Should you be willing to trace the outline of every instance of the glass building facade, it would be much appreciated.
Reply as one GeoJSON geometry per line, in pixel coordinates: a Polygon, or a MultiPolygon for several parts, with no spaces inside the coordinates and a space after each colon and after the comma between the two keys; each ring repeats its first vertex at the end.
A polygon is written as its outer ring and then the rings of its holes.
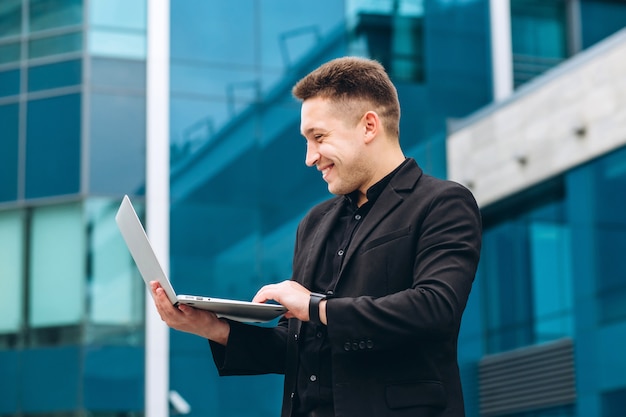
{"type": "MultiPolygon", "coordinates": [[[[0,416],[39,417],[92,416],[144,416],[144,286],[117,230],[113,217],[123,194],[130,194],[143,210],[146,176],[146,57],[148,0],[1,0],[0,5],[0,303],[0,416]]],[[[310,206],[330,196],[318,174],[304,165],[305,146],[299,132],[300,105],[291,96],[291,88],[298,79],[327,60],[344,55],[371,56],[385,65],[398,89],[402,107],[401,142],[406,153],[434,176],[445,177],[447,121],[465,117],[492,102],[490,0],[276,0],[170,1],[170,274],[177,291],[249,300],[261,285],[289,278],[296,226],[310,206]]],[[[468,417],[480,416],[479,363],[483,357],[565,338],[574,339],[577,400],[561,406],[518,412],[510,417],[618,417],[626,410],[626,363],[618,347],[626,342],[626,279],[619,258],[626,245],[626,149],[619,149],[482,209],[485,223],[484,246],[479,271],[463,322],[459,352],[468,417]]],[[[517,88],[626,26],[626,3],[610,0],[510,0],[513,81],[517,88]]],[[[192,416],[271,416],[279,414],[283,380],[279,375],[218,378],[205,340],[175,331],[170,332],[170,387],[190,403],[192,416]]]]}

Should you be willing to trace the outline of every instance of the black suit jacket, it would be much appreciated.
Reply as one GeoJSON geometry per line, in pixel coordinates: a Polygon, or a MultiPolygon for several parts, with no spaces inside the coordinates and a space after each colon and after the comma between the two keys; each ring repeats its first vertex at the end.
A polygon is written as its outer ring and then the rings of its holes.
{"type": "MultiPolygon", "coordinates": [[[[463,417],[464,409],[457,359],[457,339],[461,320],[478,264],[481,241],[481,223],[479,210],[471,193],[459,184],[425,175],[412,159],[400,169],[383,191],[357,231],[347,251],[334,296],[327,301],[328,337],[331,345],[334,406],[336,416],[463,417]]],[[[282,417],[288,417],[292,414],[298,359],[300,321],[282,319],[275,328],[265,328],[233,322],[227,348],[211,343],[214,359],[220,375],[232,375],[266,373],[285,373],[282,417]]],[[[324,240],[335,223],[343,197],[335,197],[314,207],[301,222],[298,228],[293,265],[293,279],[311,289],[317,258],[323,254],[324,240]]]]}

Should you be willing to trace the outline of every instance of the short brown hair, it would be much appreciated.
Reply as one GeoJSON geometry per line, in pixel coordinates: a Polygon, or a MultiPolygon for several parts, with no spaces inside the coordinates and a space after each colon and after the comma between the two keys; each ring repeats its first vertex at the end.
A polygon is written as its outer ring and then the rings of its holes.
{"type": "Polygon", "coordinates": [[[327,62],[303,78],[293,87],[292,92],[295,97],[303,101],[315,97],[321,97],[336,102],[342,109],[353,113],[359,120],[367,110],[373,110],[377,112],[387,133],[398,137],[399,131],[400,107],[396,89],[382,65],[376,61],[364,58],[354,57],[342,57],[327,62]],[[367,108],[371,106],[375,108],[367,108]]]}

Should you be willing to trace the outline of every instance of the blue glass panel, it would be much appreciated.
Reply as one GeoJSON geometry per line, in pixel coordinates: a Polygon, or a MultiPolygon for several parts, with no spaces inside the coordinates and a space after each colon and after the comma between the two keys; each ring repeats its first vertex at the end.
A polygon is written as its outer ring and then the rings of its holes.
{"type": "Polygon", "coordinates": [[[84,383],[84,407],[91,411],[112,411],[139,412],[143,410],[144,404],[144,349],[135,347],[103,346],[99,347],[87,347],[85,354],[84,383]]]}
{"type": "Polygon", "coordinates": [[[622,1],[606,0],[580,0],[581,31],[582,47],[587,48],[600,41],[626,26],[626,3],[622,1]]]}
{"type": "Polygon", "coordinates": [[[7,36],[19,35],[21,31],[22,13],[22,0],[3,0],[1,9],[0,10],[0,38],[7,36]]]}
{"type": "Polygon", "coordinates": [[[19,380],[20,368],[19,370],[20,357],[18,352],[14,351],[0,351],[0,375],[0,399],[0,415],[16,415],[18,410],[19,398],[18,384],[15,382],[19,380]]]}
{"type": "Polygon", "coordinates": [[[14,42],[16,43],[11,43],[0,45],[0,64],[5,64],[18,61],[20,60],[21,52],[21,46],[19,42],[14,42]]]}
{"type": "Polygon", "coordinates": [[[368,56],[380,62],[386,69],[392,79],[405,81],[424,82],[424,13],[423,0],[411,1],[412,7],[395,7],[389,2],[380,2],[376,3],[359,1],[350,1],[350,19],[354,21],[351,28],[351,54],[357,55],[368,56]]]}
{"type": "Polygon", "coordinates": [[[62,348],[25,350],[22,354],[21,371],[18,386],[21,393],[21,408],[24,413],[30,413],[77,410],[79,406],[80,390],[81,352],[79,347],[63,347],[62,348]]]}
{"type": "Polygon", "coordinates": [[[68,61],[51,64],[32,67],[28,68],[28,91],[37,91],[81,84],[81,60],[68,61]]]}
{"type": "Polygon", "coordinates": [[[37,58],[47,56],[80,51],[82,48],[82,33],[78,32],[35,39],[29,41],[28,52],[29,58],[37,58]]]}
{"type": "Polygon", "coordinates": [[[258,26],[255,31],[254,35],[257,40],[259,49],[258,54],[262,69],[267,73],[263,75],[263,84],[268,85],[267,79],[272,72],[276,76],[280,76],[290,69],[298,66],[316,56],[322,54],[325,49],[334,48],[338,45],[343,46],[345,55],[346,32],[345,27],[345,1],[321,0],[313,2],[295,2],[291,0],[276,0],[271,2],[258,2],[258,26]]]}
{"type": "Polygon", "coordinates": [[[75,25],[82,23],[83,8],[82,4],[82,0],[29,0],[29,28],[31,32],[60,27],[75,25]]]}
{"type": "Polygon", "coordinates": [[[619,417],[623,416],[626,409],[626,387],[617,389],[601,393],[601,417],[619,417]]]}
{"type": "Polygon", "coordinates": [[[184,59],[189,59],[196,61],[228,62],[232,64],[246,65],[250,66],[254,64],[254,32],[255,24],[254,20],[255,4],[254,0],[243,0],[238,2],[236,6],[232,3],[225,2],[195,1],[178,2],[172,5],[171,12],[171,60],[184,59]],[[222,41],[228,38],[228,42],[222,41]]]}
{"type": "Polygon", "coordinates": [[[28,106],[26,155],[26,198],[32,198],[77,193],[80,189],[80,159],[81,151],[80,132],[81,96],[77,94],[30,101],[28,106]]]}
{"type": "Polygon", "coordinates": [[[568,56],[566,24],[566,2],[558,1],[543,1],[511,0],[511,26],[514,78],[515,86],[519,86],[556,65],[568,56]]]}
{"type": "Polygon", "coordinates": [[[90,81],[93,86],[100,88],[106,88],[119,90],[122,89],[137,92],[141,92],[145,91],[146,77],[146,63],[143,61],[114,59],[101,58],[93,58],[91,61],[91,74],[90,81]]]}
{"type": "Polygon", "coordinates": [[[17,199],[18,158],[18,140],[19,106],[18,103],[0,106],[0,125],[2,128],[0,135],[0,201],[9,201],[17,199]]]}
{"type": "Polygon", "coordinates": [[[626,191],[626,149],[621,149],[597,161],[585,168],[580,168],[592,179],[595,195],[593,199],[593,218],[590,219],[595,229],[595,253],[597,258],[596,267],[597,287],[601,301],[599,305],[599,318],[601,322],[608,322],[620,319],[626,318],[626,281],[624,277],[624,265],[622,260],[626,243],[626,191]]]}
{"type": "Polygon", "coordinates": [[[138,193],[145,183],[145,98],[139,95],[105,94],[94,93],[91,98],[91,113],[90,133],[91,137],[90,152],[90,192],[95,193],[113,194],[138,193]]]}
{"type": "Polygon", "coordinates": [[[19,68],[14,70],[0,72],[0,97],[15,95],[19,94],[20,90],[20,72],[19,68]]]}
{"type": "Polygon", "coordinates": [[[484,301],[486,317],[488,352],[497,352],[574,335],[573,309],[572,238],[567,222],[564,200],[564,182],[561,177],[537,186],[514,197],[483,209],[485,229],[483,235],[483,249],[479,272],[484,291],[481,295],[484,301]]]}
{"type": "Polygon", "coordinates": [[[146,55],[146,35],[144,32],[124,31],[112,30],[108,28],[102,29],[92,28],[89,32],[89,52],[91,56],[108,57],[133,58],[138,59],[145,59],[146,55]]]}
{"type": "Polygon", "coordinates": [[[91,0],[90,7],[89,19],[92,26],[100,26],[112,28],[119,28],[135,30],[145,30],[146,26],[146,10],[147,0],[91,0]]]}

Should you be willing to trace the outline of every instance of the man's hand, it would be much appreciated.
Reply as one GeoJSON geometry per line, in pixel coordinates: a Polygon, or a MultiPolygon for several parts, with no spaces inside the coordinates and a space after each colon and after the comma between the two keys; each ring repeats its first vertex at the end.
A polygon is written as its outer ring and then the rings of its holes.
{"type": "Polygon", "coordinates": [[[162,287],[155,281],[151,281],[150,284],[156,308],[162,320],[171,328],[181,331],[195,334],[223,345],[227,344],[230,328],[228,322],[220,319],[213,313],[208,311],[198,309],[185,305],[173,306],[162,287]]]}
{"type": "MultiPolygon", "coordinates": [[[[267,285],[261,288],[254,297],[252,301],[255,302],[263,303],[269,300],[273,300],[279,303],[288,309],[284,317],[291,318],[296,318],[302,321],[309,321],[309,315],[310,291],[295,281],[287,280],[279,283],[267,285]]],[[[322,323],[326,324],[326,299],[320,303],[320,318],[322,323]]]]}

